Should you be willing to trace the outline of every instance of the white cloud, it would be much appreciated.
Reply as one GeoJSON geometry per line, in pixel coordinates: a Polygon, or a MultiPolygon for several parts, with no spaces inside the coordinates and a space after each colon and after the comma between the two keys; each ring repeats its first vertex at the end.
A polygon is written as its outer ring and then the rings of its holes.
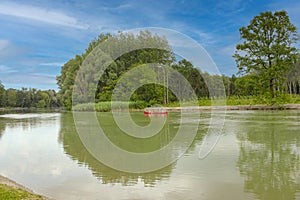
{"type": "Polygon", "coordinates": [[[2,71],[0,73],[0,79],[7,89],[11,87],[16,88],[26,87],[29,88],[48,89],[55,89],[56,80],[55,76],[52,76],[40,74],[20,73],[16,72],[8,75],[4,73],[1,73],[2,71]]]}
{"type": "Polygon", "coordinates": [[[224,16],[231,16],[235,15],[239,13],[241,13],[247,8],[247,4],[252,1],[233,0],[225,1],[221,0],[223,1],[218,1],[215,6],[215,10],[219,15],[224,16]]]}
{"type": "Polygon", "coordinates": [[[64,65],[64,63],[60,62],[49,62],[47,63],[41,63],[38,65],[45,66],[59,66],[60,67],[64,65]]]}
{"type": "Polygon", "coordinates": [[[13,44],[8,40],[4,39],[0,39],[0,58],[2,62],[5,60],[12,59],[10,58],[15,58],[26,53],[28,50],[23,47],[20,47],[13,44]]]}
{"type": "Polygon", "coordinates": [[[233,55],[235,52],[236,48],[236,44],[231,44],[229,45],[224,47],[220,47],[220,51],[219,51],[221,55],[228,56],[228,57],[231,56],[229,57],[233,56],[233,55]]]}
{"type": "Polygon", "coordinates": [[[3,74],[16,72],[17,71],[5,65],[0,65],[0,74],[3,74]]]}
{"type": "Polygon", "coordinates": [[[0,52],[4,49],[9,45],[9,41],[4,39],[0,39],[0,52]]]}
{"type": "Polygon", "coordinates": [[[129,3],[125,4],[122,4],[116,7],[112,7],[104,6],[99,8],[99,9],[109,11],[120,11],[127,10],[131,8],[132,8],[134,7],[130,4],[129,3]]]}
{"type": "Polygon", "coordinates": [[[1,2],[0,5],[0,14],[5,15],[11,16],[28,19],[37,21],[51,24],[80,29],[87,29],[89,25],[79,23],[78,20],[63,13],[43,8],[13,3],[5,2],[1,2]]]}

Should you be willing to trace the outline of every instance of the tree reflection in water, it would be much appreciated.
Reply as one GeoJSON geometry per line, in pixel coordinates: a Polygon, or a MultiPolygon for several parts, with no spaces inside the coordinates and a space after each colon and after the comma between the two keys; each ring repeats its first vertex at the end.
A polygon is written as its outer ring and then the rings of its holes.
{"type": "Polygon", "coordinates": [[[244,188],[246,192],[252,193],[256,195],[258,199],[268,199],[272,200],[279,199],[296,199],[296,193],[300,191],[300,184],[299,180],[300,172],[300,137],[299,116],[293,112],[276,111],[276,112],[269,113],[260,112],[252,114],[247,114],[245,120],[240,124],[242,132],[236,134],[240,142],[240,156],[237,164],[240,170],[240,174],[245,177],[245,184],[244,188]]]}
{"type": "Polygon", "coordinates": [[[6,122],[5,121],[1,119],[0,122],[0,140],[2,136],[4,131],[5,131],[6,122]]]}
{"type": "MultiPolygon", "coordinates": [[[[139,174],[129,173],[118,171],[103,164],[92,156],[83,145],[76,130],[73,118],[71,113],[66,113],[61,115],[61,128],[59,136],[59,141],[63,144],[65,153],[71,156],[72,160],[77,160],[80,165],[86,165],[101,182],[105,184],[115,184],[119,183],[125,186],[134,185],[141,181],[146,186],[154,186],[159,180],[168,179],[175,165],[175,163],[157,171],[139,174]]],[[[149,152],[160,148],[170,142],[175,135],[179,126],[179,124],[175,122],[167,124],[160,134],[158,134],[150,138],[144,139],[133,139],[129,136],[121,133],[113,122],[112,115],[106,114],[103,116],[98,116],[101,126],[104,130],[105,133],[108,132],[107,136],[112,142],[129,151],[136,152],[149,152]]],[[[139,116],[134,119],[137,124],[143,125],[143,123],[148,123],[139,116]]],[[[203,139],[198,133],[196,140],[203,139]]]]}

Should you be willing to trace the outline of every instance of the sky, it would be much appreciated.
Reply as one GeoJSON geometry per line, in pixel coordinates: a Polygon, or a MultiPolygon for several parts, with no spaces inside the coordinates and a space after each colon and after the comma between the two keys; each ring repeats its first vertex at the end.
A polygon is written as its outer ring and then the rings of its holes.
{"type": "MultiPolygon", "coordinates": [[[[102,33],[114,33],[131,29],[147,27],[160,27],[174,30],[189,36],[205,48],[216,64],[221,73],[230,76],[238,71],[232,57],[236,45],[240,42],[239,27],[247,26],[252,18],[261,12],[283,10],[287,11],[293,24],[300,30],[300,0],[276,0],[272,1],[268,0],[263,1],[259,0],[185,0],[178,1],[174,0],[155,1],[139,0],[118,0],[114,1],[90,0],[81,1],[77,0],[29,0],[25,1],[19,0],[0,0],[0,80],[6,89],[22,87],[44,89],[53,89],[58,90],[56,83],[56,76],[60,74],[61,66],[77,54],[82,54],[88,46],[89,42],[102,33]]],[[[300,47],[298,43],[296,48],[300,47]]]]}

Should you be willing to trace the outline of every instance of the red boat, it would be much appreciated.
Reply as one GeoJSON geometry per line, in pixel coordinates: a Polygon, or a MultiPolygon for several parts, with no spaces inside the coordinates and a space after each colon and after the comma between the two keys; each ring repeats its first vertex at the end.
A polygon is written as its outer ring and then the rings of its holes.
{"type": "Polygon", "coordinates": [[[144,111],[144,115],[168,115],[168,112],[166,111],[144,111]]]}

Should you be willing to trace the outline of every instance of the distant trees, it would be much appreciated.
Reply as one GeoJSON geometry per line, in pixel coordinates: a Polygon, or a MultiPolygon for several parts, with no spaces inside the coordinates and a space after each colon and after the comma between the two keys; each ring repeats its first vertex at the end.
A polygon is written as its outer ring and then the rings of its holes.
{"type": "Polygon", "coordinates": [[[61,103],[57,94],[55,90],[43,90],[45,91],[30,88],[30,89],[26,88],[22,88],[19,90],[10,88],[6,90],[2,84],[0,84],[0,107],[17,107],[30,108],[34,107],[41,108],[47,108],[60,107],[61,103]]]}
{"type": "Polygon", "coordinates": [[[276,12],[265,12],[253,18],[248,26],[240,28],[241,39],[243,39],[243,43],[237,45],[234,57],[236,61],[239,73],[248,75],[247,79],[254,76],[256,80],[256,88],[260,94],[268,95],[272,98],[286,91],[285,85],[289,71],[292,69],[296,62],[297,54],[297,50],[293,45],[298,38],[297,36],[296,27],[291,23],[286,11],[278,11],[276,12]]]}

